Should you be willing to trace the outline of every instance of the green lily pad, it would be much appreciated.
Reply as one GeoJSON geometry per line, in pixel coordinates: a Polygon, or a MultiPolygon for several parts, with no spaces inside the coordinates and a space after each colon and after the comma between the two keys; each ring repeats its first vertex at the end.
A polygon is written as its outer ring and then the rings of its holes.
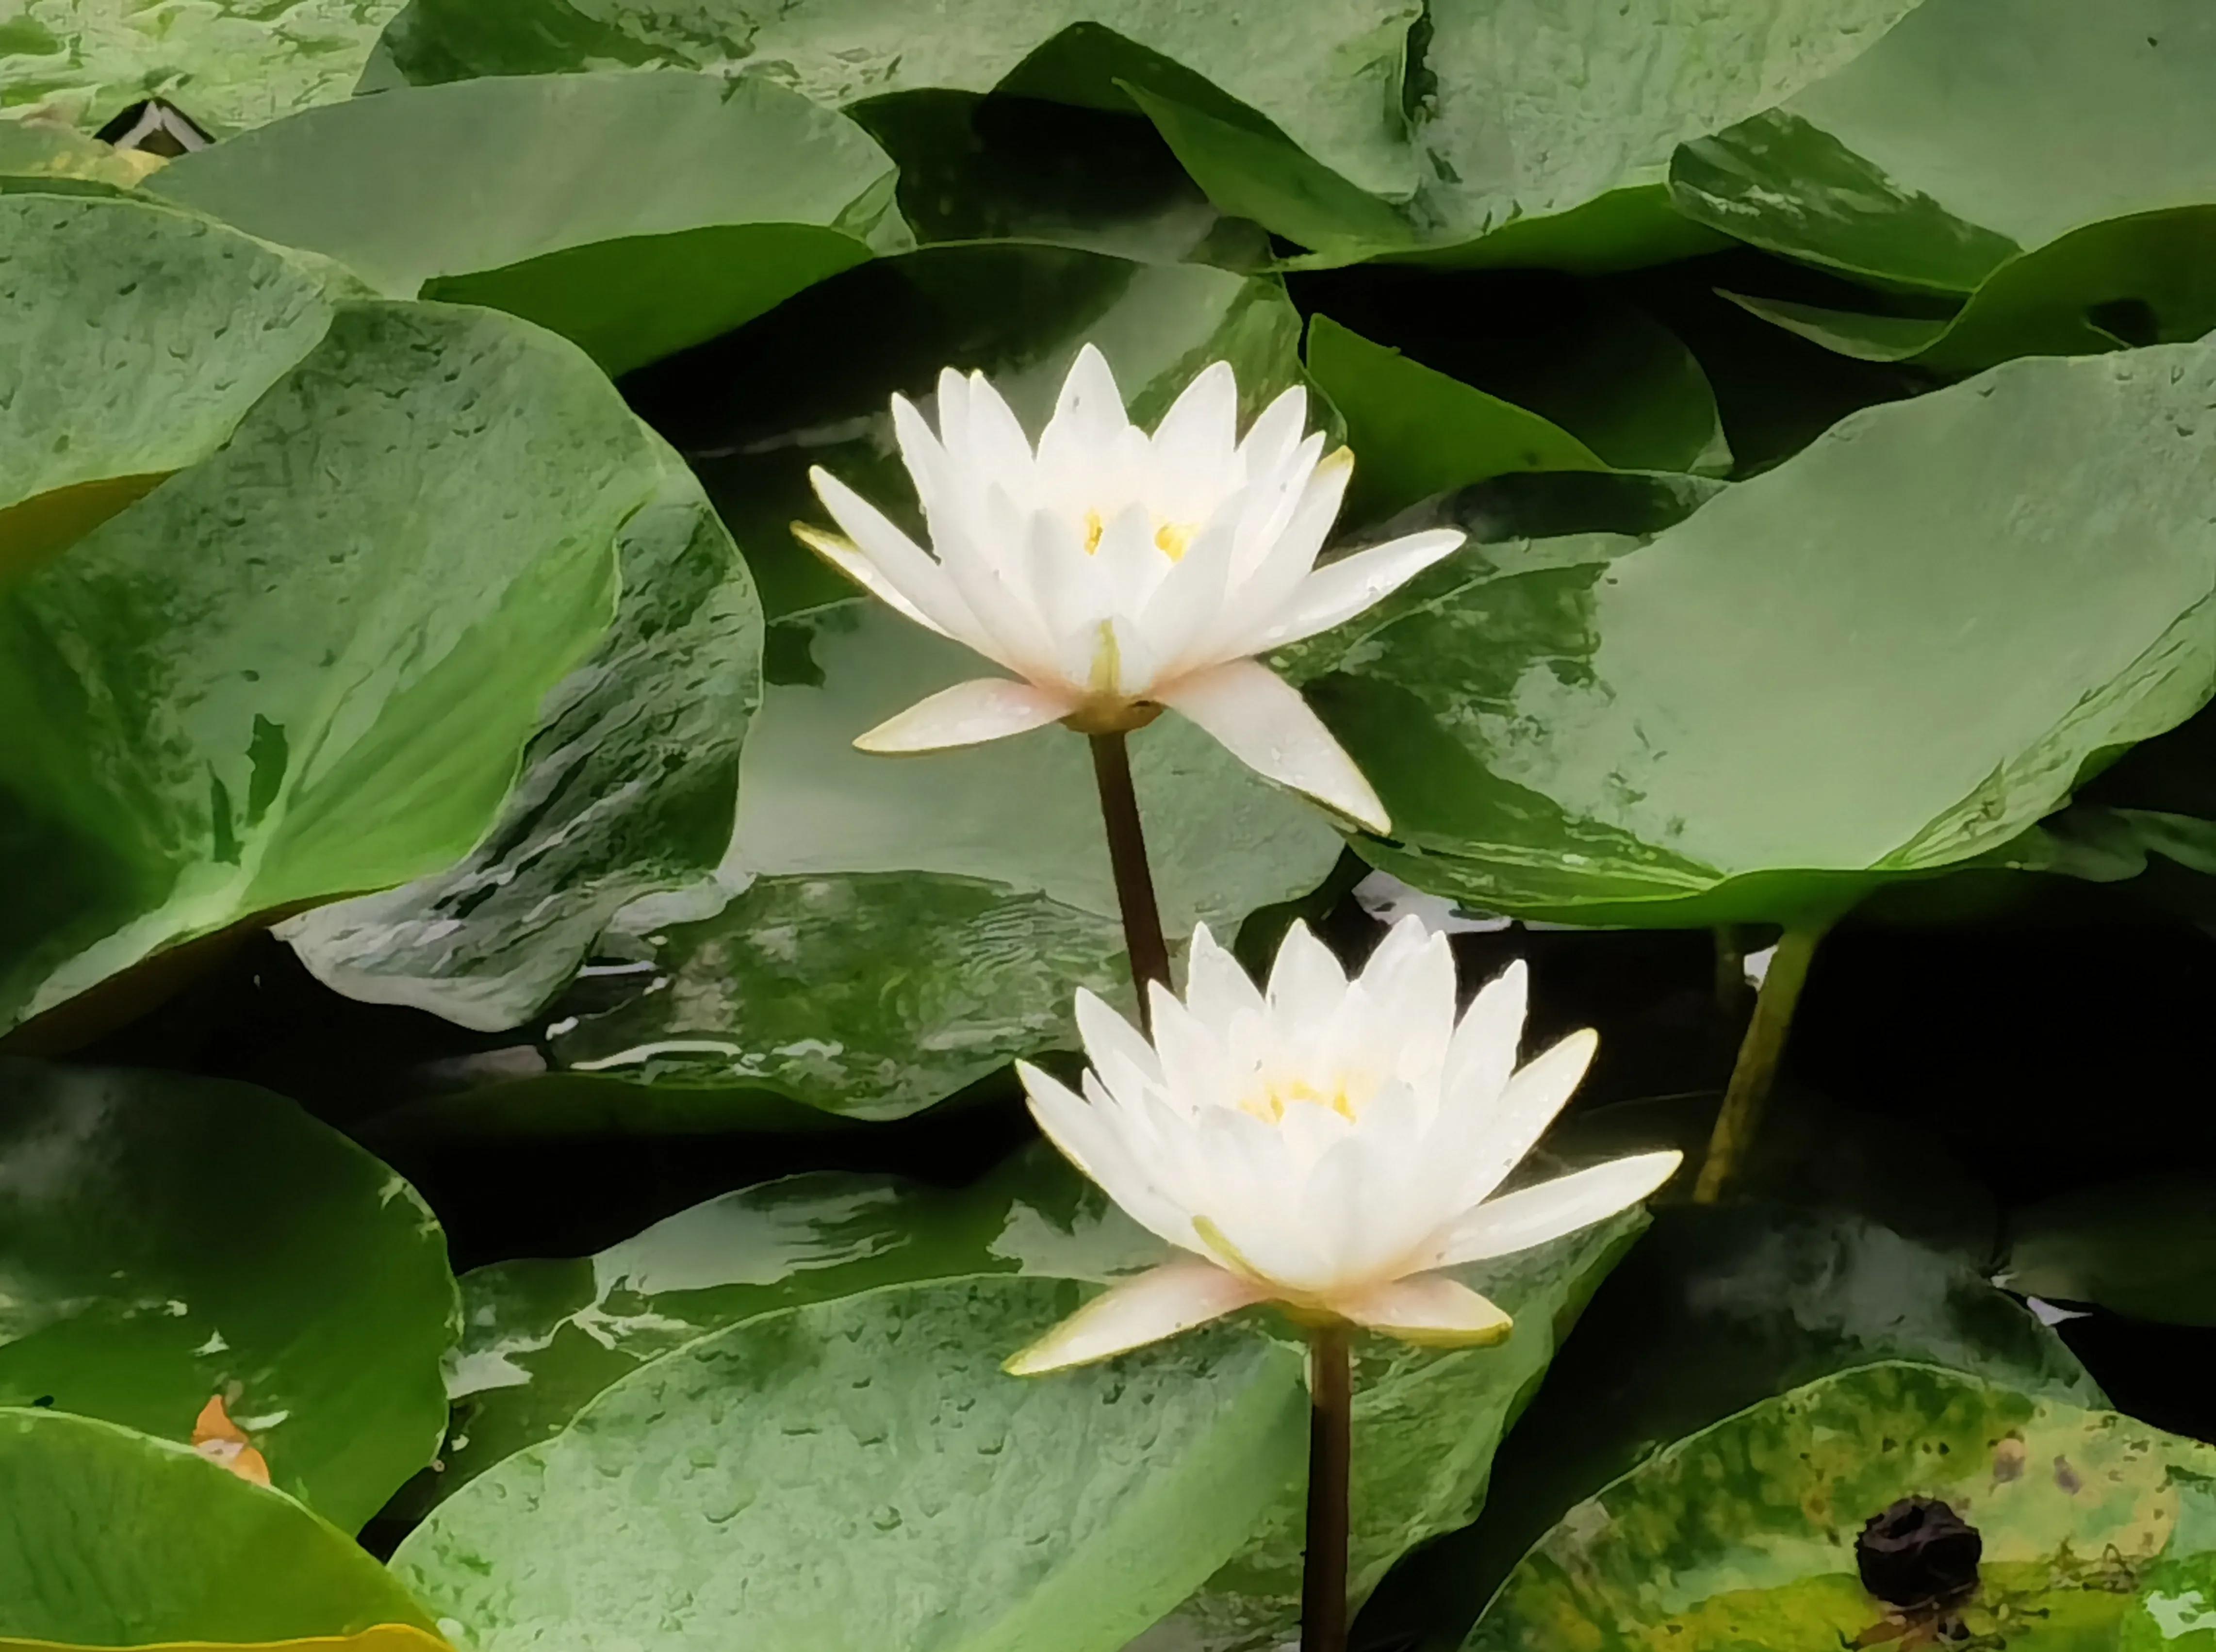
{"type": "Polygon", "coordinates": [[[175,160],[146,187],[270,241],[322,252],[357,272],[385,295],[483,304],[530,318],[576,341],[611,373],[621,372],[742,324],[818,279],[914,241],[893,202],[893,163],[854,122],[770,83],[700,74],[607,71],[402,88],[305,113],[175,160]]]}
{"type": "Polygon", "coordinates": [[[381,30],[399,9],[399,0],[297,0],[276,11],[257,0],[206,0],[191,7],[154,11],[125,0],[20,0],[0,28],[0,108],[31,106],[95,129],[134,101],[158,94],[175,101],[205,127],[216,131],[253,126],[350,95],[381,30]]]}
{"type": "Polygon", "coordinates": [[[1975,0],[1929,0],[1871,52],[1773,110],[1682,150],[1672,164],[1671,196],[1682,212],[1765,248],[1883,286],[1969,297],[1954,315],[1924,317],[1745,299],[1751,310],[1826,347],[1863,359],[1969,372],[2019,354],[2084,353],[2197,338],[2216,322],[2216,286],[2203,273],[2216,227],[2216,164],[2192,112],[2216,89],[2216,28],[2193,0],[2139,0],[2102,8],[2037,0],[2014,9],[2004,30],[1975,0]]]}
{"type": "Polygon", "coordinates": [[[1318,384],[1347,421],[1350,441],[1366,459],[1358,466],[1350,492],[1349,515],[1357,519],[1387,515],[1436,494],[1513,471],[1598,470],[1608,468],[1583,442],[1542,416],[1442,373],[1319,315],[1311,322],[1307,359],[1318,384]]]}
{"type": "Polygon", "coordinates": [[[2207,1177],[2185,1172],[2158,1173],[2065,1193],[2035,1203],[2011,1215],[2010,1250],[2003,1268],[2010,1288],[2059,1300],[2095,1304],[2131,1316],[2169,1323],[2216,1326],[2216,1198],[2207,1177]]]}
{"type": "Polygon", "coordinates": [[[1033,1150],[967,1192],[949,1193],[886,1177],[827,1173],[805,1174],[724,1194],[677,1214],[588,1259],[508,1261],[474,1269],[463,1277],[465,1334],[447,1378],[455,1428],[428,1489],[440,1499],[518,1451],[553,1436],[598,1394],[638,1367],[700,1336],[781,1309],[900,1284],[1003,1271],[1100,1282],[1160,1261],[1165,1250],[1052,1153],[1033,1150]]]}
{"type": "Polygon", "coordinates": [[[255,400],[316,345],[331,322],[331,304],[314,274],[275,250],[188,216],[127,202],[26,193],[0,196],[0,272],[11,299],[0,318],[0,357],[11,362],[11,393],[0,407],[0,577],[21,573],[141,497],[168,475],[206,458],[228,438],[255,400]]]}
{"type": "Polygon", "coordinates": [[[1957,311],[1942,318],[1868,315],[1808,304],[1729,294],[1749,311],[1843,354],[1873,361],[1905,363],[1939,372],[1969,372],[2022,355],[2096,353],[2127,346],[2191,341],[2216,325],[2216,278],[2208,273],[2211,255],[2216,249],[2216,205],[2139,214],[2089,225],[1999,266],[1957,311]]]}
{"type": "Polygon", "coordinates": [[[679,66],[763,76],[833,107],[922,88],[988,93],[1072,25],[1091,24],[1080,53],[1097,61],[1056,65],[1057,91],[1085,102],[1123,107],[1112,77],[1130,71],[1132,48],[1172,60],[1279,120],[1294,140],[1363,186],[1392,193],[1413,187],[1414,176],[1396,118],[1405,40],[1421,12],[1413,0],[1315,0],[1291,30],[1274,15],[1216,8],[1165,7],[1143,0],[994,0],[967,8],[957,29],[937,9],[900,0],[729,0],[681,21],[637,0],[582,9],[563,0],[416,0],[387,28],[372,77],[421,84],[491,75],[540,74],[611,64],[679,66]]]}
{"type": "Polygon", "coordinates": [[[1457,267],[1543,267],[1598,273],[1678,257],[1718,243],[1714,232],[1678,216],[1662,187],[1675,146],[1751,116],[1850,61],[1910,9],[1914,0],[1740,0],[1722,8],[1670,0],[1569,11],[1534,0],[1433,8],[1406,89],[1413,191],[1379,191],[1301,139],[1276,107],[1247,98],[1247,108],[1149,85],[1133,94],[1217,204],[1314,249],[1317,263],[1342,263],[1386,255],[1457,267]]]}
{"type": "MultiPolygon", "coordinates": [[[[1627,305],[1573,304],[1560,326],[1521,316],[1510,339],[1487,339],[1458,316],[1441,332],[1435,322],[1407,331],[1419,357],[1476,365],[1487,381],[1483,387],[1372,341],[1321,313],[1310,324],[1307,359],[1312,376],[1344,418],[1358,461],[1345,514],[1350,521],[1373,521],[1438,493],[1512,473],[1622,469],[1721,474],[1733,464],[1712,391],[1696,360],[1668,331],[1627,305]]],[[[1398,284],[1378,294],[1378,309],[1414,308],[1398,284]]]]}
{"type": "Polygon", "coordinates": [[[854,119],[884,148],[899,170],[899,208],[923,243],[1009,241],[1082,249],[1150,263],[1193,261],[1249,271],[1266,266],[1272,255],[1266,235],[1252,223],[1224,217],[1187,175],[1151,126],[1136,116],[1008,95],[920,89],[869,100],[853,109],[854,119]]]}
{"type": "Polygon", "coordinates": [[[397,1580],[342,1532],[283,1494],[252,1485],[188,1447],[149,1438],[111,1423],[49,1410],[0,1409],[0,1500],[23,1516],[0,1526],[0,1636],[95,1647],[166,1641],[248,1643],[355,1634],[385,1623],[429,1629],[432,1622],[397,1580]]]}
{"type": "MultiPolygon", "coordinates": [[[[464,1276],[467,1330],[449,1383],[459,1409],[455,1434],[428,1494],[440,1496],[563,1428],[610,1385],[705,1336],[803,1303],[846,1298],[896,1284],[997,1272],[1099,1283],[1153,1265],[1167,1253],[1055,1156],[1035,1149],[963,1193],[945,1193],[873,1177],[803,1176],[713,1199],[591,1259],[498,1263],[464,1276]]],[[[1468,1522],[1484,1499],[1488,1465],[1503,1434],[1590,1293],[1644,1225],[1635,1213],[1524,1255],[1462,1274],[1517,1317],[1517,1334],[1502,1348],[1438,1355],[1373,1341],[1362,1348],[1357,1409],[1355,1586],[1363,1593],[1412,1545],[1468,1522]]],[[[1274,1643],[1293,1624],[1298,1594],[1302,1507],[1297,1463],[1286,1465],[1239,1552],[1179,1608],[1163,1633],[1176,1643],[1224,1649],[1274,1643]]]]}
{"type": "Polygon", "coordinates": [[[2190,715],[2211,693],[2216,539],[2205,505],[2204,421],[2216,391],[2216,347],[2182,345],[2091,359],[2022,361],[1948,390],[1856,415],[1800,456],[1727,490],[1652,539],[1597,533],[1486,548],[1450,559],[1300,661],[1310,697],[1382,793],[1400,837],[1358,844],[1365,857],[1412,883],[1482,909],[1574,921],[1660,924],[1821,918],[1882,881],[1934,872],[2004,844],[2066,798],[2082,770],[2190,715]]]}
{"type": "Polygon", "coordinates": [[[31,179],[70,180],[125,190],[134,188],[149,173],[165,163],[164,157],[147,150],[120,150],[55,120],[0,120],[0,177],[15,187],[31,179]]]}
{"type": "Polygon", "coordinates": [[[1860,1586],[1852,1545],[1865,1521],[1905,1495],[1938,1497],[1979,1531],[1984,1546],[1977,1592],[1955,1614],[1966,1636],[1990,1635],[2012,1647],[2156,1647],[2197,1621],[2193,1608],[2216,1590],[2216,1448],[2158,1432],[2115,1413],[2090,1410],[1924,1365],[1882,1364],[1843,1373],[1770,1400],[1677,1443],[1569,1513],[1512,1573],[1464,1643],[1468,1652],[1560,1643],[1567,1635],[1588,1649],[1868,1644],[1911,1631],[1860,1586]]]}
{"type": "Polygon", "coordinates": [[[47,1405],[188,1443],[201,1409],[216,1396],[266,1459],[273,1483],[349,1532],[363,1524],[435,1453],[447,1422],[440,1366],[459,1331],[459,1305],[438,1222],[394,1172],[284,1099],[244,1084],[152,1072],[68,1068],[0,1061],[0,1406],[47,1405]]]}
{"type": "Polygon", "coordinates": [[[1979,0],[1926,0],[1867,52],[1745,124],[1685,146],[1672,168],[1671,192],[1680,211],[1769,249],[1884,282],[1967,294],[2014,255],[2103,220],[2216,202],[2216,162],[2196,112],[2216,89],[2216,25],[2195,0],[2130,0],[2090,8],[2063,0],[2022,0],[2001,28],[1979,0]]]}
{"type": "MultiPolygon", "coordinates": [[[[255,402],[225,445],[0,593],[0,714],[34,733],[0,756],[0,834],[29,894],[0,919],[0,1016],[11,1023],[55,1008],[168,948],[247,922],[427,875],[467,853],[495,820],[547,693],[598,643],[614,611],[618,532],[681,473],[582,354],[534,327],[487,310],[371,302],[342,306],[320,344],[255,402]]],[[[164,208],[83,200],[77,211],[168,213],[164,208]]]]}
{"type": "Polygon", "coordinates": [[[393,1569],[472,1652],[539,1644],[548,1634],[661,1649],[742,1636],[763,1649],[858,1643],[1111,1652],[1170,1608],[1240,1545],[1272,1488],[1299,1471],[1308,1409],[1297,1354],[1234,1325],[1192,1334],[1112,1364],[1032,1381],[1005,1376],[1000,1362],[1080,1299],[1076,1286],[1043,1280],[973,1279],[880,1290],[749,1319],[647,1365],[608,1389],[555,1439],[510,1459],[442,1504],[399,1547],[393,1569]]]}
{"type": "Polygon", "coordinates": [[[488,837],[453,868],[385,893],[323,906],[288,921],[279,931],[317,978],[357,1000],[414,1005],[483,1031],[514,1026],[529,1018],[568,983],[618,912],[638,898],[688,885],[713,872],[730,841],[742,743],[760,692],[760,610],[747,567],[689,474],[674,462],[656,495],[621,526],[617,541],[621,589],[616,619],[596,653],[551,695],[524,755],[522,774],[488,837]]]}
{"type": "Polygon", "coordinates": [[[1451,1644],[1532,1544],[1569,1510],[1661,1448],[1788,1389],[1862,1365],[1902,1359],[1939,1365],[2042,1397],[2098,1407],[2106,1398],[2060,1338],[1969,1264],[1852,1213],[1763,1203],[1656,1209],[1651,1230],[1604,1283],[1494,1462],[1492,1495],[1477,1522],[1411,1560],[1413,1575],[1394,1580],[1404,1613],[1420,1605],[1431,1643],[1451,1644]]]}

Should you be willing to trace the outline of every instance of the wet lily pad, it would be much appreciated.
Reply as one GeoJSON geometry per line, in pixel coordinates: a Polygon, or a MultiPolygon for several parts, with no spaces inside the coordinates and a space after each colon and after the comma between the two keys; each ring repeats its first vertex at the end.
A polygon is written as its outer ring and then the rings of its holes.
{"type": "Polygon", "coordinates": [[[1733,918],[1782,920],[1839,910],[1879,882],[1932,872],[2002,845],[2062,801],[2089,762],[2180,722],[2208,698],[2216,666],[2207,614],[2216,584],[2216,535],[2206,511],[2202,432],[2216,378],[2216,349],[2184,345],[2092,359],[2022,361],[1951,390],[1855,415],[1799,457],[1725,491],[1652,539],[1598,533],[1464,551],[1336,635],[1329,653],[1303,659],[1310,697],[1380,789],[1400,836],[1358,844],[1367,859],[1410,882],[1480,908],[1575,921],[1673,924],[1733,918]]]}
{"type": "Polygon", "coordinates": [[[619,1380],[552,1440],[509,1459],[441,1505],[400,1545],[393,1569],[474,1652],[540,1644],[548,1635],[672,1649],[736,1633],[763,1649],[853,1643],[1112,1652],[1179,1600],[1240,1544],[1270,1489],[1299,1471],[1308,1409],[1297,1354],[1232,1324],[1185,1336],[1120,1361],[1033,1383],[1000,1371],[1007,1353],[1078,1303],[1077,1287],[1039,1279],[973,1279],[879,1290],[754,1318],[696,1342],[619,1380]]]}
{"type": "Polygon", "coordinates": [[[605,71],[402,89],[309,111],[182,157],[163,169],[147,188],[273,242],[323,252],[357,272],[385,295],[488,305],[532,319],[576,341],[611,373],[625,372],[752,319],[809,284],[914,241],[893,202],[893,163],[854,122],[769,83],[699,74],[605,71]]]}
{"type": "Polygon", "coordinates": [[[258,0],[217,0],[153,14],[125,0],[23,0],[10,11],[0,65],[0,107],[35,105],[92,131],[133,102],[157,94],[177,101],[203,126],[217,132],[260,124],[312,105],[345,99],[351,92],[383,28],[399,9],[400,0],[297,0],[275,12],[258,0]]]}
{"type": "MultiPolygon", "coordinates": [[[[682,476],[679,466],[575,347],[513,318],[458,306],[348,302],[215,450],[0,592],[0,709],[34,737],[9,742],[0,761],[0,837],[30,894],[0,918],[0,1016],[9,1024],[58,1007],[164,949],[337,896],[408,881],[465,855],[496,819],[546,695],[601,640],[616,605],[618,532],[682,476]]],[[[87,225],[123,212],[168,223],[175,210],[126,200],[54,202],[87,225]]],[[[165,445],[145,463],[110,463],[108,474],[141,475],[177,460],[165,445]]],[[[47,303],[98,310],[104,282],[47,303]]],[[[158,326],[133,348],[160,347],[158,326]]]]}
{"type": "Polygon", "coordinates": [[[2191,1626],[2216,1581],[2216,1448],[2164,1434],[2113,1412],[2088,1410],[1927,1366],[1882,1363],[1828,1379],[1769,1401],[1678,1442],[1571,1512],[1515,1569],[1464,1643],[1468,1652],[1547,1644],[1572,1631],[1593,1651],[1667,1645],[1847,1645],[1986,1636],[2009,1646],[2157,1646],[2191,1626]],[[1939,1498],[1979,1531],[1984,1553],[1976,1593],[1950,1613],[1896,1614],[1865,1591],[1856,1571],[1855,1540],[1865,1520],[1907,1495],[1939,1498]]]}
{"type": "Polygon", "coordinates": [[[1911,8],[1901,0],[1819,4],[1802,0],[1743,0],[1720,8],[1667,0],[1571,11],[1528,0],[1492,6],[1432,8],[1410,71],[1408,138],[1414,186],[1402,193],[1377,190],[1299,138],[1277,108],[1148,84],[1134,93],[1212,200],[1315,250],[1317,262],[1338,264],[1386,254],[1456,267],[1536,267],[1599,272],[1663,261],[1716,244],[1714,233],[1675,212],[1663,185],[1674,147],[1750,116],[1852,60],[1911,8]]]}
{"type": "MultiPolygon", "coordinates": [[[[970,1190],[950,1194],[877,1178],[810,1175],[723,1195],[589,1259],[497,1263],[465,1276],[467,1329],[451,1379],[459,1413],[443,1471],[421,1489],[428,1497],[449,1496],[474,1476],[511,1474],[510,1455],[556,1435],[606,1390],[707,1335],[803,1303],[844,1299],[898,1284],[994,1272],[1099,1283],[1153,1265],[1165,1250],[1056,1157],[1041,1148],[1020,1156],[970,1190]]],[[[1363,1592],[1416,1543],[1466,1523],[1483,1502],[1492,1456],[1515,1412],[1587,1299],[1643,1225],[1635,1213],[1530,1253],[1466,1271],[1468,1278],[1518,1318],[1517,1332],[1503,1348],[1438,1355],[1374,1342],[1363,1348],[1357,1413],[1356,1588],[1363,1592]]],[[[1275,1644],[1293,1625],[1298,1594],[1302,1508],[1297,1462],[1282,1465],[1237,1552],[1158,1631],[1173,1644],[1227,1649],[1275,1644]]],[[[1293,1333],[1265,1317],[1259,1328],[1281,1337],[1293,1333]]]]}
{"type": "Polygon", "coordinates": [[[457,1411],[452,1436],[426,1490],[441,1499],[514,1452],[553,1436],[599,1393],[640,1366],[710,1332],[799,1304],[849,1296],[883,1286],[1003,1271],[1098,1282],[1154,1264],[1164,1250],[1056,1157],[1041,1150],[1022,1155],[975,1188],[955,1194],[887,1177],[822,1173],[802,1175],[722,1195],[679,1213],[590,1258],[495,1262],[464,1275],[465,1330],[447,1382],[457,1411]]]}
{"type": "Polygon", "coordinates": [[[2216,291],[2203,275],[2216,208],[2216,163],[2192,114],[2216,86],[2216,29],[2193,0],[2142,0],[2090,9],[2061,0],[2034,0],[2012,10],[2004,29],[1974,0],[1928,0],[1871,51],[1774,109],[1681,150],[1671,167],[1671,198],[1685,214],[1753,243],[1885,286],[1967,298],[1956,313],[1932,317],[1748,300],[1755,312],[1848,355],[1970,372],[2015,355],[2096,351],[2196,338],[2216,322],[2216,291]]]}
{"type": "Polygon", "coordinates": [[[490,1031],[525,1022],[569,982],[617,912],[641,897],[687,885],[713,872],[726,851],[734,819],[741,747],[760,692],[760,613],[750,573],[690,475],[674,464],[663,487],[619,529],[617,549],[621,588],[616,618],[593,656],[553,691],[523,756],[521,776],[488,837],[452,869],[383,894],[321,906],[280,926],[280,932],[317,978],[355,999],[422,1007],[465,1026],[490,1031]]]}
{"type": "Polygon", "coordinates": [[[1418,1612],[1435,1638],[1441,1624],[1467,1625],[1533,1542],[1567,1512],[1654,1452],[1751,1404],[1835,1373],[1885,1360],[1927,1361],[2044,1397],[2095,1407],[2104,1395],[2058,1336],[1964,1259],[1898,1234],[1861,1214],[1760,1201],[1727,1207],[1679,1206],[1654,1211],[1652,1228],[1603,1285],[1495,1462],[1491,1495],[1478,1521],[1411,1561],[1412,1575],[1394,1580],[1400,1612],[1418,1612]]]}
{"type": "MultiPolygon", "coordinates": [[[[281,1493],[252,1485],[195,1452],[103,1422],[40,1409],[0,1409],[0,1501],[25,1517],[0,1523],[0,1637],[106,1648],[160,1642],[266,1643],[360,1634],[384,1624],[429,1631],[432,1622],[399,1581],[342,1532],[281,1493]]],[[[366,1638],[360,1652],[410,1652],[422,1643],[405,1637],[366,1638]]]]}
{"type": "Polygon", "coordinates": [[[268,1463],[272,1483],[348,1531],[359,1527],[435,1454],[447,1421],[440,1366],[459,1331],[459,1304],[437,1220],[393,1171],[280,1096],[224,1080],[0,1061],[0,1405],[42,1405],[126,1425],[158,1439],[190,1442],[200,1411],[214,1396],[268,1463]]]}
{"type": "Polygon", "coordinates": [[[10,394],[0,408],[0,578],[23,572],[142,496],[168,475],[205,458],[229,437],[255,401],[314,347],[331,322],[331,302],[315,273],[272,249],[180,213],[131,203],[28,193],[0,196],[0,272],[11,299],[0,318],[0,355],[11,363],[10,394]]]}

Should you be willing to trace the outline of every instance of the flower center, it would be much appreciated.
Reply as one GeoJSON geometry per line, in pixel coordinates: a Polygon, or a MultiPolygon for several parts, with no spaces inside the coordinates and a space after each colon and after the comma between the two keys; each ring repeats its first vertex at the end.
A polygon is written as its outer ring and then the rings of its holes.
{"type": "Polygon", "coordinates": [[[1321,1087],[1302,1077],[1282,1077],[1265,1080],[1260,1089],[1242,1097],[1236,1105],[1249,1115],[1273,1125],[1282,1123],[1290,1105],[1299,1103],[1325,1107],[1352,1123],[1373,1087],[1353,1075],[1342,1075],[1321,1087]]]}
{"type": "MultiPolygon", "coordinates": [[[[1153,543],[1173,563],[1181,560],[1197,531],[1197,524],[1165,522],[1158,525],[1153,536],[1153,543]]],[[[1105,523],[1099,510],[1088,508],[1083,515],[1084,548],[1087,555],[1096,554],[1105,533],[1105,523]]]]}

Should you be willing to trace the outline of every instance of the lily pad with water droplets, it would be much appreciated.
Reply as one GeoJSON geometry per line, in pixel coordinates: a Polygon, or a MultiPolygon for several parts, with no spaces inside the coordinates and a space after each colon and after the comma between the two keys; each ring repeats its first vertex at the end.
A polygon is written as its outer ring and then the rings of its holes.
{"type": "Polygon", "coordinates": [[[1568,1514],[1516,1568],[1464,1643],[1464,1652],[1505,1652],[1565,1641],[1599,1652],[1682,1646],[1905,1645],[1979,1638],[2014,1649],[2151,1648],[2210,1634],[2204,1603],[2216,1600],[2216,1448],[2163,1433],[2114,1412],[2090,1410],[1927,1366],[1883,1363],[1845,1373],[1770,1400],[1676,1443],[1568,1514]],[[1866,1593],[1856,1573],[1854,1541],[1867,1520],[1907,1495],[1938,1498],[1979,1530],[1984,1548],[1978,1588],[1967,1601],[1942,1612],[1899,1612],[1866,1593]]]}
{"type": "Polygon", "coordinates": [[[363,1524],[436,1452],[447,1421],[441,1365],[459,1331],[459,1300],[439,1223],[392,1170],[282,1097],[238,1083],[176,1075],[3,1061],[0,1073],[0,1405],[42,1406],[113,1422],[178,1444],[225,1441],[261,1456],[270,1483],[350,1532],[363,1524]]]}

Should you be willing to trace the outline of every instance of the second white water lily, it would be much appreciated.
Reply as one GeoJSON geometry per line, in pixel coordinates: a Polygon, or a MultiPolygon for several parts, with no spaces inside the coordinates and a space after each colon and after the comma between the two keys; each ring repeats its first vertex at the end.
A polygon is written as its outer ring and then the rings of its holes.
{"type": "Polygon", "coordinates": [[[1280,394],[1240,438],[1236,378],[1228,363],[1216,362],[1194,378],[1150,435],[1130,423],[1107,361],[1089,344],[1080,352],[1036,446],[983,375],[941,374],[935,430],[904,397],[892,398],[896,436],[928,525],[928,551],[839,479],[817,468],[810,478],[844,537],[795,525],[803,541],[912,620],[965,645],[1018,676],[968,680],[934,695],[860,737],[864,749],[897,753],[977,743],[1061,721],[1088,734],[1128,731],[1168,707],[1196,722],[1249,766],[1379,832],[1389,825],[1375,792],[1297,693],[1253,657],[1319,633],[1360,612],[1462,543],[1459,531],[1419,532],[1317,567],[1317,557],[1340,506],[1353,457],[1306,430],[1306,396],[1297,387],[1280,394]]]}
{"type": "Polygon", "coordinates": [[[1193,937],[1185,999],[1154,986],[1151,1043],[1093,995],[1079,992],[1076,1013],[1090,1064],[1080,1094],[1026,1063],[1019,1068],[1037,1120],[1056,1147],[1137,1221],[1185,1255],[1113,1287],[1009,1363],[1025,1375],[1107,1357],[1265,1300],[1311,1322],[1346,1322],[1424,1344],[1480,1344],[1507,1335],[1509,1317],[1448,1270],[1526,1250],[1604,1219],[1654,1192],[1678,1166],[1675,1151],[1639,1154],[1499,1194],[1580,1080],[1597,1042],[1590,1031],[1573,1035],[1518,1069],[1527,986],[1520,962],[1486,986],[1457,1022],[1456,970],[1448,943],[1413,918],[1395,925],[1352,982],[1322,944],[1296,924],[1281,948],[1265,992],[1202,928],[1193,937]]]}

